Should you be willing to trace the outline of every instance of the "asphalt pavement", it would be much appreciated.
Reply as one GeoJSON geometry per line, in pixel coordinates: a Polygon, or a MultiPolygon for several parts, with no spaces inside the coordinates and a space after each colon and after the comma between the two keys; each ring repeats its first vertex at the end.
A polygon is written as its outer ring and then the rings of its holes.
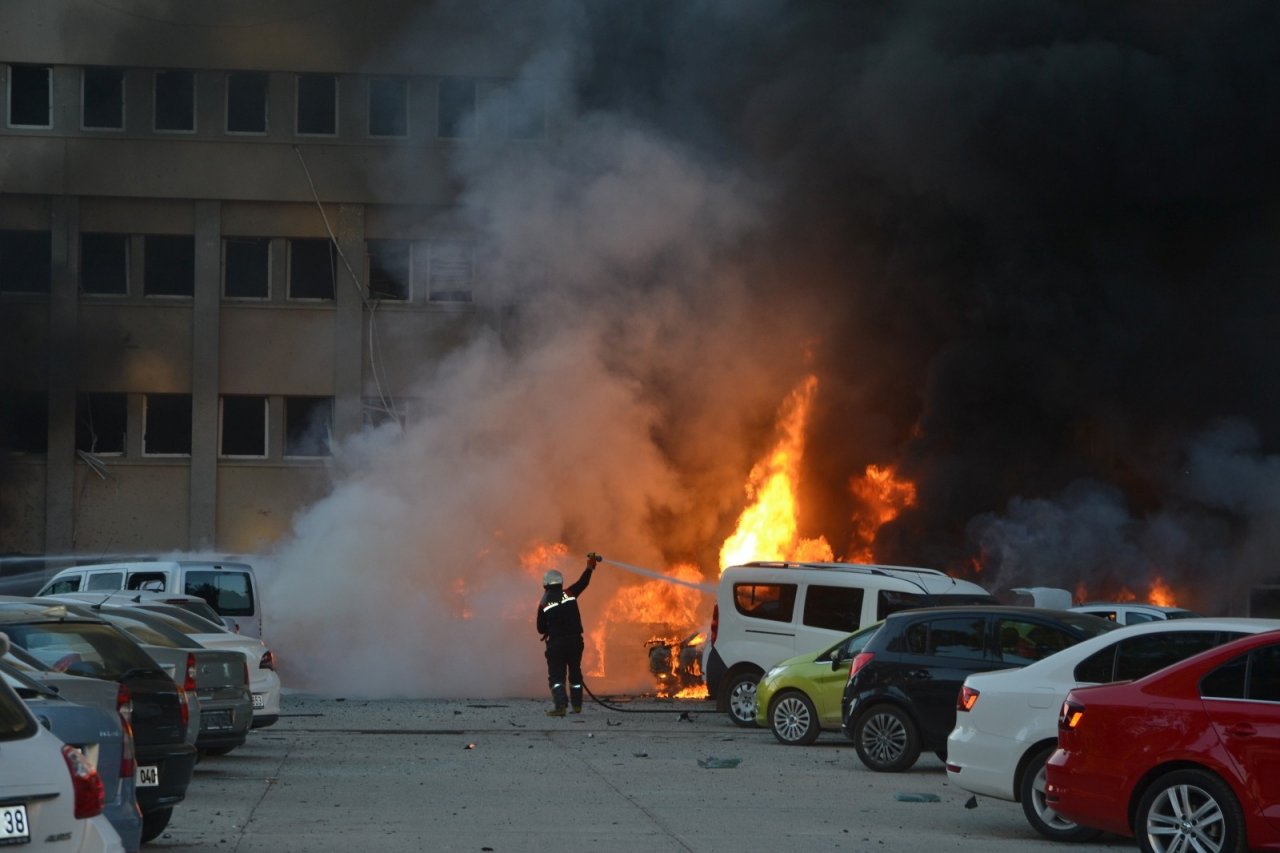
{"type": "Polygon", "coordinates": [[[176,809],[169,828],[144,850],[398,853],[402,851],[659,851],[824,850],[930,852],[943,850],[1092,852],[1136,849],[1131,840],[1110,836],[1097,843],[1064,846],[1042,839],[1027,825],[1017,804],[982,798],[969,808],[970,794],[948,784],[941,761],[929,754],[906,774],[877,774],[863,768],[851,744],[838,733],[825,734],[812,747],[782,747],[767,730],[737,728],[706,702],[617,699],[618,711],[588,703],[584,713],[559,719],[544,716],[545,702],[530,700],[378,700],[286,694],[279,724],[252,732],[248,743],[230,755],[201,761],[186,801],[176,809]]]}

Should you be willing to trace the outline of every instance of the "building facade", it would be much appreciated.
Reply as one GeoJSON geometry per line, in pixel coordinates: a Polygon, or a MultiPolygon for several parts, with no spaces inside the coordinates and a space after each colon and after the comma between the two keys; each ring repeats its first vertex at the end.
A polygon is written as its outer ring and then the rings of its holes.
{"type": "Polygon", "coordinates": [[[5,5],[0,33],[0,397],[0,554],[108,553],[200,549],[250,553],[282,535],[295,512],[323,493],[334,443],[368,425],[413,416],[415,380],[500,313],[487,303],[483,257],[458,211],[450,160],[469,144],[500,144],[516,152],[547,144],[550,122],[538,97],[511,95],[520,60],[518,38],[497,46],[466,30],[432,29],[425,4],[298,2],[276,4],[102,3],[53,0],[5,5]]]}

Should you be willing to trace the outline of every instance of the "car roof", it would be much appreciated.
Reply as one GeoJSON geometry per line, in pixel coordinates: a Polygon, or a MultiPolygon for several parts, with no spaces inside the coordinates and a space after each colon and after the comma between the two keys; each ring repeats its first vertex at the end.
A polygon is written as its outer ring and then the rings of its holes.
{"type": "Polygon", "coordinates": [[[917,608],[898,611],[886,617],[886,621],[908,619],[918,617],[933,617],[949,615],[1001,615],[1036,616],[1052,619],[1077,619],[1090,614],[1084,614],[1070,610],[1063,610],[1015,605],[946,605],[937,607],[917,608]]]}
{"type": "Polygon", "coordinates": [[[941,594],[951,589],[967,594],[989,594],[987,590],[970,581],[953,577],[937,569],[883,564],[825,562],[761,561],[755,561],[726,567],[722,573],[722,578],[740,574],[749,574],[754,571],[768,572],[811,571],[835,575],[842,574],[881,578],[907,584],[929,595],[941,594]]]}
{"type": "Polygon", "coordinates": [[[13,597],[0,597],[0,625],[16,623],[43,622],[73,622],[102,623],[104,620],[80,609],[78,605],[35,599],[24,599],[13,597]]]}

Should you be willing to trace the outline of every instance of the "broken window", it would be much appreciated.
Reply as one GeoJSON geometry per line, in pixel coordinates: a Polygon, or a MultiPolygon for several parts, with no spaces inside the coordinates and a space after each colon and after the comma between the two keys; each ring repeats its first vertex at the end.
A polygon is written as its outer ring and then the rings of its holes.
{"type": "Polygon", "coordinates": [[[411,269],[411,243],[406,240],[368,240],[367,245],[368,271],[368,288],[370,296],[374,298],[394,300],[408,300],[410,293],[411,269]]]}
{"type": "Polygon", "coordinates": [[[42,454],[47,453],[48,419],[48,398],[45,392],[16,390],[12,391],[0,391],[0,450],[13,453],[42,454]]]}
{"type": "Polygon", "coordinates": [[[156,131],[195,131],[195,80],[193,72],[187,70],[157,71],[155,77],[155,93],[154,124],[156,131]]]}
{"type": "Polygon", "coordinates": [[[85,294],[124,295],[128,290],[128,272],[129,236],[121,234],[102,234],[86,233],[81,235],[81,263],[80,268],[81,290],[85,294]]]}
{"type": "Polygon", "coordinates": [[[289,246],[289,297],[293,299],[314,299],[333,300],[335,293],[336,267],[336,252],[330,239],[290,239],[289,246]]]}
{"type": "Polygon", "coordinates": [[[148,394],[145,398],[143,434],[143,455],[191,455],[192,399],[190,394],[148,394]]]}
{"type": "Polygon", "coordinates": [[[50,66],[22,65],[9,65],[8,124],[15,127],[51,127],[52,75],[50,66]]]}
{"type": "Polygon", "coordinates": [[[224,395],[221,400],[220,455],[227,457],[245,457],[262,458],[267,457],[268,401],[265,396],[224,395]]]}
{"type": "Polygon", "coordinates": [[[50,289],[51,267],[51,233],[47,231],[0,230],[0,292],[13,293],[48,293],[50,289]]]}
{"type": "Polygon", "coordinates": [[[369,82],[369,97],[368,132],[370,136],[404,137],[408,135],[408,83],[404,78],[372,78],[369,82]]]}
{"type": "Polygon", "coordinates": [[[76,417],[76,450],[99,455],[118,455],[125,452],[127,417],[127,395],[123,393],[82,393],[77,396],[76,417]]]}
{"type": "Polygon", "coordinates": [[[190,235],[148,235],[145,239],[144,290],[145,295],[174,296],[191,296],[194,289],[194,237],[190,235]]]}
{"type": "Polygon", "coordinates": [[[309,74],[297,76],[297,134],[334,135],[336,131],[337,99],[337,81],[333,75],[309,74]]]}
{"type": "Polygon", "coordinates": [[[323,457],[331,455],[330,451],[333,417],[333,397],[285,397],[285,440],[284,455],[291,457],[323,457]]]}
{"type": "Polygon", "coordinates": [[[439,81],[438,94],[438,135],[443,138],[474,138],[477,134],[477,88],[475,80],[464,78],[444,78],[439,81]]]}
{"type": "Polygon", "coordinates": [[[471,243],[464,241],[434,241],[430,244],[428,269],[429,297],[430,301],[471,301],[473,254],[471,243]]]}
{"type": "Polygon", "coordinates": [[[124,129],[124,69],[114,68],[90,67],[82,70],[82,126],[86,129],[124,129]]]}
{"type": "Polygon", "coordinates": [[[224,250],[224,297],[231,298],[262,299],[269,297],[270,239],[259,237],[226,237],[223,242],[224,250]]]}
{"type": "Polygon", "coordinates": [[[265,133],[267,129],[267,106],[268,76],[263,72],[236,72],[227,74],[226,130],[230,133],[265,133]]]}
{"type": "Polygon", "coordinates": [[[403,429],[412,418],[418,405],[418,401],[413,398],[397,397],[372,397],[363,399],[363,421],[365,428],[376,428],[395,421],[403,429]]]}

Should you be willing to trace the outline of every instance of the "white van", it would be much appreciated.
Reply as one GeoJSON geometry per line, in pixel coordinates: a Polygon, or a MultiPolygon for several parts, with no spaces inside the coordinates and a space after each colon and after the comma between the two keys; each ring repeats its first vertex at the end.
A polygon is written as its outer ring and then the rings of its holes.
{"type": "Polygon", "coordinates": [[[996,604],[996,599],[984,588],[932,569],[864,564],[828,563],[755,562],[726,568],[720,578],[704,669],[709,694],[737,726],[755,726],[755,685],[767,670],[783,660],[827,646],[864,626],[874,623],[899,610],[947,604],[996,604]]]}
{"type": "Polygon", "coordinates": [[[108,563],[76,566],[59,571],[38,591],[37,596],[55,595],[76,592],[112,591],[122,589],[180,593],[204,599],[224,620],[232,630],[261,639],[263,631],[262,605],[253,568],[250,564],[241,562],[179,560],[108,563]]]}

